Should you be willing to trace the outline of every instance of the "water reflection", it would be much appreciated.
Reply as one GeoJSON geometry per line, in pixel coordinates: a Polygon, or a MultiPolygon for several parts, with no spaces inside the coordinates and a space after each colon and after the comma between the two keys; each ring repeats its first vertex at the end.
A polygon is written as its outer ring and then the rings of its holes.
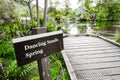
{"type": "Polygon", "coordinates": [[[114,22],[114,21],[113,22],[112,21],[105,21],[105,22],[97,22],[95,28],[94,28],[97,32],[99,35],[102,35],[102,36],[113,36],[116,35],[116,33],[120,33],[120,27],[117,27],[117,26],[120,26],[120,22],[114,22]],[[116,25],[118,25],[116,26],[116,25]]]}
{"type": "Polygon", "coordinates": [[[77,27],[72,27],[69,33],[71,35],[79,35],[80,33],[77,27]]]}
{"type": "Polygon", "coordinates": [[[86,27],[87,27],[86,31],[86,35],[93,35],[94,33],[94,31],[91,25],[89,24],[87,24],[86,27]]]}
{"type": "Polygon", "coordinates": [[[96,34],[94,35],[98,34],[96,35],[109,36],[113,36],[117,34],[115,33],[120,33],[120,22],[113,22],[111,21],[107,22],[109,21],[106,21],[102,22],[95,22],[95,23],[94,27],[90,27],[93,26],[89,23],[91,22],[82,22],[70,24],[63,25],[64,27],[64,29],[68,29],[69,33],[68,31],[69,35],[76,35],[91,34],[96,34]]]}

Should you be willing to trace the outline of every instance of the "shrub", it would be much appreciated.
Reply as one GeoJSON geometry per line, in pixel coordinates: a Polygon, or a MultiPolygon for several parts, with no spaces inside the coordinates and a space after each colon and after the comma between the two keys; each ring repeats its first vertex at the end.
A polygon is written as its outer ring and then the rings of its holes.
{"type": "Polygon", "coordinates": [[[115,37],[115,40],[120,43],[120,33],[117,33],[115,37]]]}
{"type": "Polygon", "coordinates": [[[47,23],[47,31],[49,32],[56,31],[56,29],[55,25],[53,21],[51,21],[47,23]]]}
{"type": "Polygon", "coordinates": [[[30,73],[32,69],[36,66],[35,63],[29,64],[22,67],[18,67],[17,64],[16,60],[13,60],[9,65],[6,70],[5,73],[6,79],[13,80],[23,80],[24,78],[27,79],[26,77],[28,74],[29,73],[30,73]]]}

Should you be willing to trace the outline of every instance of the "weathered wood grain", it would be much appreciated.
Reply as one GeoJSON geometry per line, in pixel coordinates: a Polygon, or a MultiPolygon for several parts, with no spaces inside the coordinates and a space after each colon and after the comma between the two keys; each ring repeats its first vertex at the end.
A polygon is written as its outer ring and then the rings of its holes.
{"type": "MultiPolygon", "coordinates": [[[[63,55],[64,59],[66,62],[67,67],[70,74],[71,77],[71,69],[72,67],[72,72],[74,72],[74,76],[76,77],[76,80],[120,80],[120,47],[118,43],[117,44],[112,42],[112,44],[110,41],[98,37],[84,36],[81,36],[77,37],[68,37],[64,38],[64,55],[63,55]],[[71,65],[71,67],[69,67],[67,66],[71,65]],[[67,62],[66,60],[67,57],[67,62]],[[65,55],[65,58],[64,56],[65,55]]],[[[75,80],[73,79],[71,78],[71,80],[75,80]]]]}

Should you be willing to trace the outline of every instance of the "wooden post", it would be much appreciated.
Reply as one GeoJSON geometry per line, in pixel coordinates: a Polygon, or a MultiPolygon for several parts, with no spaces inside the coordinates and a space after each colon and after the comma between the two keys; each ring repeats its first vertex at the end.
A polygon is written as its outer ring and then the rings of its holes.
{"type": "Polygon", "coordinates": [[[14,50],[15,50],[17,62],[18,66],[20,67],[32,62],[37,60],[38,62],[38,64],[40,75],[41,80],[51,80],[50,75],[50,70],[48,65],[49,65],[48,59],[45,59],[49,56],[54,53],[61,52],[59,51],[63,50],[64,46],[63,48],[63,35],[62,31],[54,31],[56,32],[51,32],[47,33],[34,35],[18,38],[13,39],[14,50]],[[22,54],[21,52],[22,50],[22,54]]]}
{"type": "Polygon", "coordinates": [[[51,74],[50,73],[49,57],[46,57],[46,58],[42,59],[42,62],[43,62],[42,64],[43,64],[43,67],[44,69],[43,70],[45,70],[45,74],[46,76],[44,76],[45,80],[51,80],[51,74]],[[45,62],[45,65],[44,65],[45,62]],[[46,77],[47,76],[47,77],[46,77]]]}
{"type": "Polygon", "coordinates": [[[42,62],[41,59],[39,60],[37,60],[39,72],[40,80],[44,80],[44,77],[40,75],[43,75],[44,71],[42,66],[42,62]]]}
{"type": "MultiPolygon", "coordinates": [[[[39,72],[40,78],[40,80],[51,80],[50,70],[49,61],[49,57],[44,58],[39,60],[37,60],[39,72]]],[[[46,28],[44,27],[40,27],[38,28],[34,28],[32,31],[33,34],[37,34],[44,33],[46,32],[46,28]]]]}
{"type": "Polygon", "coordinates": [[[39,28],[34,28],[32,29],[32,33],[33,35],[37,34],[44,33],[46,32],[46,28],[44,27],[37,27],[39,28]]]}
{"type": "Polygon", "coordinates": [[[40,60],[37,60],[39,71],[40,76],[40,80],[51,80],[50,72],[49,61],[49,57],[47,57],[40,60]],[[42,75],[42,76],[41,77],[41,75],[42,75]]]}

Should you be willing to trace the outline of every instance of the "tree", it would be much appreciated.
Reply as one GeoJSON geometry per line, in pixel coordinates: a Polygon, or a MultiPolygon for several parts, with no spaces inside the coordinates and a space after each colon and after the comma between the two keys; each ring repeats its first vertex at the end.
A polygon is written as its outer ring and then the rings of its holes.
{"type": "Polygon", "coordinates": [[[39,26],[40,25],[39,14],[39,7],[38,2],[39,4],[38,0],[36,0],[36,4],[37,16],[37,25],[39,26]]]}
{"type": "Polygon", "coordinates": [[[1,5],[0,6],[0,20],[4,21],[2,22],[7,22],[18,21],[19,14],[14,5],[12,1],[10,0],[11,1],[5,0],[7,1],[1,0],[0,1],[1,5]]]}
{"type": "Polygon", "coordinates": [[[27,5],[29,9],[31,21],[33,21],[33,16],[32,11],[31,2],[34,0],[24,0],[27,5]]]}
{"type": "Polygon", "coordinates": [[[25,1],[23,0],[12,0],[23,5],[26,5],[25,1]]]}
{"type": "Polygon", "coordinates": [[[108,4],[108,9],[109,15],[107,17],[108,19],[113,20],[118,20],[120,17],[120,3],[116,3],[115,2],[111,3],[109,6],[108,4]]]}
{"type": "Polygon", "coordinates": [[[44,3],[44,17],[42,27],[46,27],[47,17],[47,12],[48,0],[45,0],[44,3]]]}
{"type": "Polygon", "coordinates": [[[100,20],[116,20],[120,18],[120,13],[119,15],[120,11],[120,2],[119,4],[120,1],[115,0],[117,1],[113,0],[108,0],[110,1],[104,0],[99,0],[97,7],[98,7],[97,15],[97,19],[100,20]]]}
{"type": "Polygon", "coordinates": [[[66,17],[68,15],[70,11],[69,12],[70,8],[69,6],[70,6],[69,0],[65,0],[65,5],[66,17]]]}

